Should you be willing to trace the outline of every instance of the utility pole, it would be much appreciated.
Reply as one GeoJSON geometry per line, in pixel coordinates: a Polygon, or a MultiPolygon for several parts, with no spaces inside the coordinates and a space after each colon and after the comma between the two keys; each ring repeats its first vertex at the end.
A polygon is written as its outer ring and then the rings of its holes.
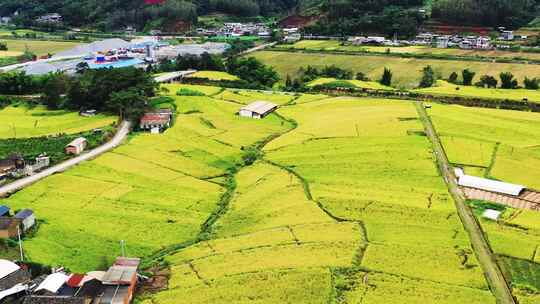
{"type": "Polygon", "coordinates": [[[19,244],[20,257],[21,263],[24,259],[23,248],[22,243],[20,231],[20,227],[17,227],[18,238],[19,244]]]}

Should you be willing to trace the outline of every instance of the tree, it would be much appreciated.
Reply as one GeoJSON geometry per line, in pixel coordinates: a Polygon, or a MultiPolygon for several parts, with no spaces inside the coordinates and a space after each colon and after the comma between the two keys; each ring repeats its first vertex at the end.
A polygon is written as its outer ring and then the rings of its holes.
{"type": "Polygon", "coordinates": [[[83,73],[90,69],[88,63],[83,61],[83,62],[78,63],[76,66],[76,73],[79,74],[85,74],[83,73]]]}
{"type": "Polygon", "coordinates": [[[498,83],[497,79],[495,79],[495,77],[488,75],[483,75],[480,79],[480,81],[475,84],[475,85],[479,87],[496,88],[498,83]]]}
{"type": "Polygon", "coordinates": [[[435,74],[431,66],[427,65],[423,70],[423,76],[420,82],[419,87],[422,88],[427,88],[433,86],[436,80],[435,74]]]}
{"type": "Polygon", "coordinates": [[[518,87],[518,81],[515,79],[513,74],[509,72],[503,72],[499,75],[501,82],[501,88],[506,89],[514,89],[518,87]]]}
{"type": "Polygon", "coordinates": [[[230,59],[227,63],[227,71],[232,74],[235,75],[256,87],[272,87],[279,79],[279,75],[275,72],[273,68],[265,65],[257,59],[252,57],[244,58],[235,58],[230,59]]]}
{"type": "Polygon", "coordinates": [[[387,86],[391,86],[393,74],[392,74],[391,70],[385,67],[381,78],[379,82],[383,85],[387,86]]]}
{"type": "Polygon", "coordinates": [[[357,80],[364,81],[369,81],[369,79],[366,74],[362,72],[358,72],[356,75],[355,79],[357,80]]]}
{"type": "Polygon", "coordinates": [[[476,74],[476,73],[471,71],[467,69],[465,69],[462,71],[463,85],[468,86],[470,86],[471,85],[474,78],[476,74]]]}
{"type": "Polygon", "coordinates": [[[456,72],[452,72],[449,77],[448,80],[448,82],[455,84],[457,83],[458,75],[456,72]]]}
{"type": "Polygon", "coordinates": [[[524,85],[526,89],[533,90],[538,90],[540,87],[540,79],[536,78],[529,79],[528,77],[525,77],[524,81],[524,85]]]}
{"type": "Polygon", "coordinates": [[[0,51],[8,51],[7,43],[3,42],[0,42],[0,51]]]}
{"type": "Polygon", "coordinates": [[[110,98],[106,104],[106,109],[112,112],[118,113],[121,119],[128,119],[137,120],[143,115],[148,104],[148,99],[135,88],[130,88],[117,92],[113,92],[110,97],[110,98]]]}
{"type": "Polygon", "coordinates": [[[290,75],[288,74],[287,73],[285,84],[286,88],[290,88],[292,85],[292,80],[290,75]]]}
{"type": "Polygon", "coordinates": [[[42,102],[46,105],[48,109],[55,110],[62,106],[62,100],[68,89],[69,83],[69,77],[62,73],[57,73],[55,74],[51,74],[45,82],[42,93],[42,102]]]}

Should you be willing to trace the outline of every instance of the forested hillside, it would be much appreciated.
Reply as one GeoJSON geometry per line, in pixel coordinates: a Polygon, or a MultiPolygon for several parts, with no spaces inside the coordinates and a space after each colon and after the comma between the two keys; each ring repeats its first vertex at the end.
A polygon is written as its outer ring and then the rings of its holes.
{"type": "Polygon", "coordinates": [[[1,0],[0,5],[0,16],[6,16],[18,11],[20,15],[15,19],[19,24],[31,25],[37,16],[58,11],[64,18],[65,24],[72,26],[89,26],[104,30],[119,29],[129,25],[135,26],[139,29],[147,28],[173,28],[179,23],[194,24],[199,16],[217,12],[239,17],[272,16],[283,17],[295,14],[320,16],[319,20],[307,29],[308,32],[331,35],[368,33],[372,31],[389,35],[410,36],[416,33],[418,26],[428,17],[424,13],[431,6],[432,17],[449,24],[518,27],[526,24],[538,15],[540,0],[361,0],[206,0],[112,0],[106,1],[84,0],[1,0]]]}
{"type": "Polygon", "coordinates": [[[0,16],[6,16],[18,11],[19,15],[15,21],[28,25],[33,22],[36,17],[48,13],[56,12],[62,15],[66,24],[74,26],[91,25],[95,27],[108,30],[121,28],[127,25],[132,25],[140,29],[146,26],[155,27],[170,27],[179,21],[190,22],[195,22],[199,16],[214,12],[220,12],[242,17],[263,16],[286,13],[297,5],[298,0],[166,0],[161,4],[148,4],[143,0],[114,0],[104,1],[82,0],[32,0],[28,1],[12,0],[1,0],[0,5],[0,16]]]}

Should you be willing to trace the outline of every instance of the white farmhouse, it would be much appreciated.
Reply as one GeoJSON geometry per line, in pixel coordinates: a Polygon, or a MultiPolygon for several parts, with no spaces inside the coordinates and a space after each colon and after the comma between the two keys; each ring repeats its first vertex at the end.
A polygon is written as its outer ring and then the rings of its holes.
{"type": "Polygon", "coordinates": [[[265,117],[269,114],[276,110],[278,106],[275,104],[263,101],[257,101],[253,103],[252,103],[247,106],[243,107],[239,110],[238,114],[243,117],[248,117],[257,119],[261,119],[265,117]]]}

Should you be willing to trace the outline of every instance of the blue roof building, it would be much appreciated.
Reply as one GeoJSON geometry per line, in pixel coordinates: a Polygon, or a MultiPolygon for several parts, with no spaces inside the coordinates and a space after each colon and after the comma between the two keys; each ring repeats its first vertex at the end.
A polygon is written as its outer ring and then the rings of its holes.
{"type": "Polygon", "coordinates": [[[8,216],[10,211],[10,208],[4,205],[0,205],[0,216],[8,216]]]}

